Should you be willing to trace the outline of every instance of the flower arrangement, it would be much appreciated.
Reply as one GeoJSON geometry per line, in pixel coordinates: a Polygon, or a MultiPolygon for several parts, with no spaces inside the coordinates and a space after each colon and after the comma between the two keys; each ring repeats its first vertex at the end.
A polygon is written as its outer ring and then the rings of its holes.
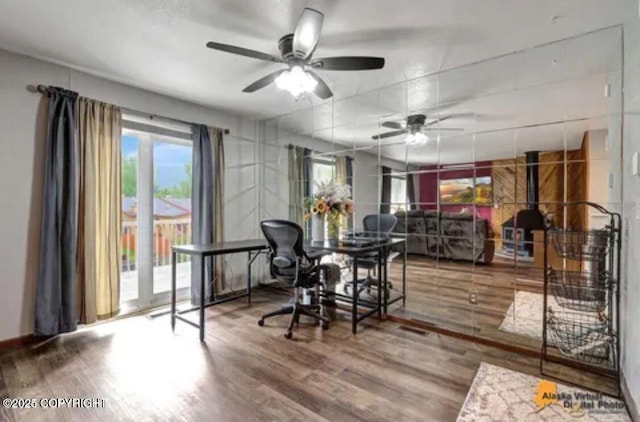
{"type": "Polygon", "coordinates": [[[332,182],[320,182],[315,184],[317,189],[315,194],[311,197],[305,198],[304,206],[305,212],[304,220],[309,220],[314,215],[323,219],[326,217],[328,225],[327,229],[329,238],[337,238],[338,233],[342,217],[346,217],[353,212],[353,202],[351,198],[351,187],[348,185],[343,185],[332,182]]]}

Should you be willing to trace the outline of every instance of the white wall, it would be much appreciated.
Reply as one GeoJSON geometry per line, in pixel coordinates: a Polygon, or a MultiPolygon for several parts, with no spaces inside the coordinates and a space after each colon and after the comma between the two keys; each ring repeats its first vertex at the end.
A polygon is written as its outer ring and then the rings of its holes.
{"type": "Polygon", "coordinates": [[[621,286],[622,302],[622,345],[623,349],[622,364],[623,373],[628,385],[630,394],[629,399],[634,401],[636,411],[640,410],[640,221],[638,217],[637,201],[640,201],[640,177],[631,175],[631,158],[633,153],[640,152],[640,42],[640,21],[636,16],[624,29],[625,62],[624,73],[624,116],[623,139],[623,190],[625,230],[629,232],[626,238],[626,256],[623,254],[623,266],[626,273],[621,286]]]}
{"type": "MultiPolygon", "coordinates": [[[[36,280],[39,256],[39,238],[43,185],[44,135],[42,97],[26,90],[28,84],[55,85],[75,90],[84,96],[112,103],[127,108],[187,121],[207,124],[230,129],[232,134],[225,138],[227,168],[225,186],[225,235],[227,239],[244,239],[259,236],[257,204],[259,181],[259,147],[256,141],[256,123],[252,120],[120,84],[49,63],[0,50],[0,207],[1,211],[0,234],[0,341],[32,333],[36,280]]],[[[243,282],[245,256],[230,258],[230,274],[241,286],[243,282]]]]}

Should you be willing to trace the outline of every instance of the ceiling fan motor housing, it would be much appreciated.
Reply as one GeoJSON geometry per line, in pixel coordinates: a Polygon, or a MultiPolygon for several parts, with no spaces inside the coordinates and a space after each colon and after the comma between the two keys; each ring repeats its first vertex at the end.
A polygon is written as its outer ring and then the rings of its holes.
{"type": "Polygon", "coordinates": [[[287,62],[291,59],[295,57],[293,53],[293,33],[282,36],[278,43],[278,47],[281,53],[282,58],[287,62]]]}
{"type": "Polygon", "coordinates": [[[407,129],[413,134],[421,130],[424,125],[426,120],[426,116],[424,115],[412,115],[407,117],[407,129]]]}

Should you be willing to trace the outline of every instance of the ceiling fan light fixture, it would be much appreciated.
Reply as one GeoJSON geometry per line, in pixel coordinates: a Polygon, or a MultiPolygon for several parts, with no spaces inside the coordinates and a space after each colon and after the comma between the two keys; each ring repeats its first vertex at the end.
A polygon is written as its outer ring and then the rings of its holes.
{"type": "Polygon", "coordinates": [[[305,93],[314,91],[318,83],[309,73],[305,71],[299,66],[293,66],[292,68],[280,74],[275,80],[276,86],[280,89],[287,91],[292,95],[297,98],[305,93]]]}
{"type": "Polygon", "coordinates": [[[414,133],[408,133],[406,137],[405,138],[405,143],[410,146],[420,146],[424,145],[428,142],[429,138],[424,134],[421,132],[418,132],[414,133]]]}

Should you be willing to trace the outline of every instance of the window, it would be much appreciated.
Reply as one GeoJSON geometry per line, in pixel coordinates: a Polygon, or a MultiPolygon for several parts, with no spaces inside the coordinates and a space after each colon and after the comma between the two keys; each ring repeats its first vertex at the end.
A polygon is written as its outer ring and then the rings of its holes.
{"type": "Polygon", "coordinates": [[[406,210],[407,196],[407,191],[406,178],[398,176],[392,176],[391,181],[391,200],[390,211],[393,215],[398,211],[402,211],[406,210]]]}
{"type": "MultiPolygon", "coordinates": [[[[121,286],[120,296],[122,308],[126,311],[168,302],[171,276],[171,245],[189,243],[191,236],[191,173],[192,153],[191,130],[189,126],[124,115],[121,142],[122,227],[121,286]]],[[[178,256],[177,283],[179,297],[186,297],[190,280],[190,262],[186,256],[178,256]]]]}
{"type": "Polygon", "coordinates": [[[315,194],[317,191],[317,183],[324,182],[331,182],[335,180],[335,162],[328,160],[316,160],[318,159],[312,161],[312,194],[315,194]]]}

